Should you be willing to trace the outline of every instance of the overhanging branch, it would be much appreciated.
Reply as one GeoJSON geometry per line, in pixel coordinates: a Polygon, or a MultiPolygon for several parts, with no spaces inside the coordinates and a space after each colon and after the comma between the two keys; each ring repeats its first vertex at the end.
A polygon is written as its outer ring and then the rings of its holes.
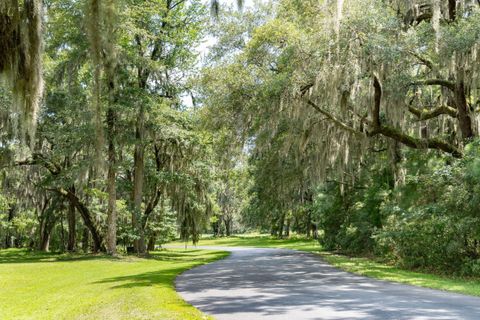
{"type": "Polygon", "coordinates": [[[449,89],[453,91],[455,90],[455,84],[452,82],[447,80],[439,79],[425,79],[427,80],[423,80],[412,82],[411,85],[439,85],[449,89]]]}
{"type": "Polygon", "coordinates": [[[440,139],[436,138],[430,138],[426,139],[413,137],[404,133],[397,129],[389,126],[382,125],[373,132],[368,135],[373,136],[379,134],[392,139],[401,143],[411,148],[418,149],[435,149],[443,151],[450,154],[455,157],[459,158],[463,157],[461,151],[453,145],[440,139]]]}
{"type": "Polygon", "coordinates": [[[339,127],[347,131],[356,135],[359,135],[364,136],[364,134],[358,130],[354,128],[351,127],[343,122],[327,111],[323,109],[309,99],[306,99],[306,103],[316,110],[316,111],[320,113],[330,120],[339,127]]]}
{"type": "Polygon", "coordinates": [[[439,116],[443,114],[448,115],[454,118],[458,117],[457,116],[457,110],[454,108],[450,107],[446,105],[442,105],[442,106],[432,109],[421,109],[410,106],[408,108],[411,113],[418,117],[419,120],[426,120],[434,118],[439,116]]]}
{"type": "MultiPolygon", "coordinates": [[[[379,134],[383,135],[399,142],[411,148],[418,149],[437,149],[451,154],[455,157],[462,157],[461,151],[453,145],[447,142],[437,138],[417,138],[404,133],[393,127],[385,125],[380,122],[380,106],[382,95],[382,89],[378,78],[374,75],[374,93],[375,101],[374,114],[372,115],[373,123],[372,122],[373,131],[368,134],[372,136],[379,134]]],[[[433,82],[440,81],[435,78],[433,82]]],[[[428,81],[432,82],[431,80],[426,80],[428,81]]]]}
{"type": "MultiPolygon", "coordinates": [[[[433,149],[440,150],[458,158],[462,157],[462,152],[454,145],[437,138],[418,138],[404,133],[398,129],[381,123],[380,118],[380,110],[382,94],[382,90],[380,82],[376,76],[374,76],[374,105],[372,117],[372,121],[365,121],[372,129],[366,134],[369,136],[381,135],[399,142],[411,148],[418,149],[433,149]]],[[[319,106],[310,99],[305,99],[307,104],[330,120],[340,128],[356,135],[365,136],[362,132],[348,125],[329,112],[319,106]]],[[[452,111],[457,112],[453,108],[445,106],[450,109],[439,108],[440,110],[432,110],[431,114],[442,111],[450,115],[452,111]]],[[[422,111],[415,109],[413,113],[418,111],[418,114],[422,115],[422,111]]]]}

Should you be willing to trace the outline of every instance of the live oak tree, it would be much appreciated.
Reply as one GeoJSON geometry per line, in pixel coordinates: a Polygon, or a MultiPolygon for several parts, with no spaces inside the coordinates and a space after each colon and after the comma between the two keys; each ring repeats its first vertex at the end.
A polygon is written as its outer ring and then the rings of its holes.
{"type": "Polygon", "coordinates": [[[204,70],[202,87],[208,105],[217,120],[221,115],[225,125],[235,132],[246,132],[254,140],[259,160],[257,166],[271,157],[271,162],[289,166],[269,171],[273,163],[262,166],[253,175],[256,179],[256,193],[270,185],[255,203],[256,207],[272,203],[270,207],[257,210],[267,224],[277,224],[271,214],[278,211],[280,220],[296,204],[314,201],[316,190],[321,184],[338,185],[340,198],[363,189],[361,174],[373,163],[387,163],[383,167],[393,175],[385,181],[389,187],[401,187],[408,175],[408,148],[425,152],[433,150],[429,157],[463,158],[465,146],[478,135],[478,80],[479,6],[475,1],[336,1],[280,1],[276,7],[276,17],[246,33],[247,44],[239,47],[237,42],[230,42],[233,56],[204,70]],[[284,194],[290,195],[300,189],[298,198],[289,200],[286,196],[272,196],[282,184],[292,188],[284,194]],[[298,170],[289,179],[289,170],[298,170]],[[284,206],[284,202],[291,204],[284,209],[274,209],[284,206]],[[280,183],[285,178],[289,183],[280,183]]]}
{"type": "MultiPolygon", "coordinates": [[[[82,250],[105,250],[114,255],[117,243],[116,229],[128,230],[127,225],[133,225],[129,232],[138,252],[145,252],[145,235],[155,244],[156,235],[148,228],[155,225],[154,219],[163,219],[158,211],[167,212],[167,204],[178,217],[178,224],[183,237],[198,239],[198,235],[205,223],[210,206],[209,171],[202,163],[209,160],[208,143],[202,137],[206,134],[196,130],[194,113],[185,109],[180,96],[188,91],[186,79],[190,68],[194,65],[196,56],[192,49],[200,37],[203,23],[209,17],[206,8],[198,1],[154,1],[150,2],[114,1],[78,1],[60,0],[45,2],[45,9],[37,17],[46,21],[43,33],[46,89],[44,103],[39,114],[37,134],[31,152],[17,152],[14,135],[2,130],[2,154],[8,155],[9,160],[1,163],[5,173],[32,170],[37,176],[34,184],[25,188],[30,192],[35,192],[31,203],[19,197],[6,205],[11,208],[39,208],[37,212],[51,218],[47,228],[34,225],[33,230],[55,240],[55,248],[77,249],[77,235],[82,235],[82,250]],[[64,236],[64,219],[68,222],[68,238],[64,236]],[[59,247],[57,228],[60,224],[62,236],[59,247]],[[127,29],[119,29],[118,25],[128,25],[127,29]]],[[[2,109],[8,120],[10,102],[18,96],[2,91],[2,109]]],[[[31,216],[26,210],[17,216],[31,216]]],[[[48,245],[41,245],[41,249],[48,250],[48,245]]],[[[35,67],[43,66],[39,60],[35,67]]],[[[8,8],[5,13],[15,12],[8,8]]]]}

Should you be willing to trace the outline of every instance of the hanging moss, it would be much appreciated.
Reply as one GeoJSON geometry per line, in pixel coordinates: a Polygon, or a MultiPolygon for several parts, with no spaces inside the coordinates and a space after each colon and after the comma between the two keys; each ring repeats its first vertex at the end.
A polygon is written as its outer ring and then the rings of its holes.
{"type": "Polygon", "coordinates": [[[0,3],[0,46],[0,74],[4,82],[11,90],[13,94],[12,111],[17,114],[21,131],[20,139],[28,136],[33,143],[37,113],[41,99],[43,90],[42,65],[42,0],[24,0],[23,5],[19,4],[17,0],[5,0],[0,3]]]}
{"type": "Polygon", "coordinates": [[[91,107],[94,115],[93,122],[95,129],[95,141],[96,163],[99,168],[101,168],[103,163],[103,156],[102,151],[105,144],[102,120],[103,114],[103,110],[101,100],[101,92],[102,88],[101,84],[102,68],[102,60],[101,53],[102,49],[101,28],[101,3],[97,0],[89,0],[87,7],[87,30],[90,46],[91,55],[94,69],[93,83],[91,103],[91,107]]]}

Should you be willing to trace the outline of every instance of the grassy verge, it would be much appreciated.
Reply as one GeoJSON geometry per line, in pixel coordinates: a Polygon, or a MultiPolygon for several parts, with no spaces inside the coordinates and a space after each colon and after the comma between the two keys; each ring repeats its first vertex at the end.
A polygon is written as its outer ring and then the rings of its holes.
{"type": "MultiPolygon", "coordinates": [[[[316,241],[303,238],[283,239],[277,239],[267,236],[236,236],[238,237],[218,238],[212,238],[202,239],[198,244],[202,246],[238,246],[294,249],[316,253],[321,255],[326,261],[335,266],[346,271],[374,278],[419,286],[449,291],[471,295],[480,296],[480,279],[469,279],[443,276],[401,269],[365,258],[357,258],[333,254],[322,250],[321,246],[316,241]]],[[[179,241],[174,244],[181,244],[179,241]]]]}
{"type": "Polygon", "coordinates": [[[469,295],[480,296],[480,279],[468,279],[464,278],[443,276],[401,269],[396,267],[373,261],[371,259],[351,257],[322,252],[321,255],[329,263],[346,271],[374,278],[408,284],[436,289],[455,292],[469,295]]]}
{"type": "Polygon", "coordinates": [[[25,250],[11,249],[0,251],[0,319],[166,319],[190,320],[195,319],[208,319],[202,313],[182,300],[175,292],[173,281],[178,274],[195,266],[216,260],[226,256],[227,252],[196,250],[168,250],[155,252],[147,259],[132,257],[114,258],[103,256],[32,253],[25,250]]]}

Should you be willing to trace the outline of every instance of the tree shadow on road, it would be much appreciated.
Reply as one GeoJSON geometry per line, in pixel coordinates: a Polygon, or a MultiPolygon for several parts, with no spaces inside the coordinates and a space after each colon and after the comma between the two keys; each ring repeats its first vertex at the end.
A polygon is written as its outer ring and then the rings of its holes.
{"type": "Polygon", "coordinates": [[[280,250],[261,255],[238,252],[228,259],[194,269],[183,274],[177,280],[177,289],[185,300],[204,312],[228,319],[228,314],[255,319],[290,319],[297,314],[299,319],[477,319],[480,312],[480,298],[471,297],[366,278],[342,271],[329,265],[316,255],[280,250]]]}

